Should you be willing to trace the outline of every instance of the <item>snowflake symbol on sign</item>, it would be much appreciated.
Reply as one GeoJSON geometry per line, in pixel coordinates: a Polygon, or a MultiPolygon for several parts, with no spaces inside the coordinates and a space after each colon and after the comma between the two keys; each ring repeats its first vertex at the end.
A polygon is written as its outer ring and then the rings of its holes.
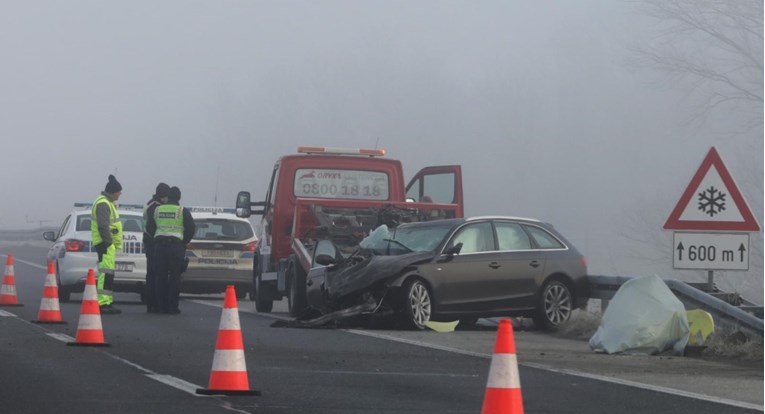
{"type": "Polygon", "coordinates": [[[703,192],[698,193],[698,209],[712,217],[725,209],[725,200],[727,195],[716,189],[712,186],[703,192]]]}

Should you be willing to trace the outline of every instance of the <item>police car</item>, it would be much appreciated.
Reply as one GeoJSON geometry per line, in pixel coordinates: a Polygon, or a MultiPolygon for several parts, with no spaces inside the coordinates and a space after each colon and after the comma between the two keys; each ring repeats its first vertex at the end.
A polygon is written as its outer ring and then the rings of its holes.
{"type": "MultiPolygon", "coordinates": [[[[91,203],[74,203],[74,209],[64,220],[58,231],[43,232],[43,238],[54,243],[48,251],[47,259],[55,263],[59,300],[63,302],[69,301],[71,293],[79,293],[83,292],[88,270],[92,269],[97,273],[97,254],[91,243],[91,203]]],[[[123,229],[122,249],[116,252],[115,269],[115,277],[112,290],[116,292],[131,292],[141,294],[141,301],[144,302],[144,293],[146,269],[146,263],[142,240],[143,236],[143,205],[118,203],[117,207],[123,229]]]]}
{"type": "Polygon", "coordinates": [[[252,288],[252,273],[254,254],[258,241],[251,223],[246,219],[236,217],[234,208],[210,207],[187,207],[194,219],[196,230],[193,238],[187,247],[186,255],[188,267],[181,277],[181,293],[220,293],[225,291],[227,285],[235,285],[237,297],[241,300],[252,288]]]}

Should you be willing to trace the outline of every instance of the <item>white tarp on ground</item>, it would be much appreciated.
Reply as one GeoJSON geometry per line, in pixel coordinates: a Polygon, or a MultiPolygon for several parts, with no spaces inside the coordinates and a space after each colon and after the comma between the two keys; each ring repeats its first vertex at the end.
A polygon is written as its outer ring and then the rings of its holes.
{"type": "Polygon", "coordinates": [[[620,287],[608,305],[598,329],[589,342],[591,348],[597,352],[654,355],[673,348],[675,355],[682,355],[689,339],[689,326],[684,305],[675,296],[662,279],[657,276],[647,276],[629,280],[620,287]]]}

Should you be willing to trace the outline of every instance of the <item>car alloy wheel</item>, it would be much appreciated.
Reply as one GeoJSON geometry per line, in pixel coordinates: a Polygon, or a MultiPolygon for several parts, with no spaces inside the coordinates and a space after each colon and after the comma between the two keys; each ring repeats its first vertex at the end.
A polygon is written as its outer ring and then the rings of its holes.
{"type": "Polygon", "coordinates": [[[555,330],[564,324],[569,320],[573,310],[573,301],[571,291],[565,283],[558,280],[552,280],[545,284],[542,291],[539,314],[536,322],[541,324],[544,329],[549,330],[555,330]]]}
{"type": "Polygon", "coordinates": [[[405,292],[407,292],[405,303],[405,311],[409,325],[416,329],[424,329],[426,322],[430,320],[432,309],[432,301],[427,286],[420,280],[415,279],[407,282],[405,292]]]}

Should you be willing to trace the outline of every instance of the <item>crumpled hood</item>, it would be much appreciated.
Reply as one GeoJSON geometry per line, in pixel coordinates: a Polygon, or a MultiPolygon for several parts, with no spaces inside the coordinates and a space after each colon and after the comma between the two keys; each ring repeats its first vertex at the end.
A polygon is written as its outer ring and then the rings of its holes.
{"type": "Polygon", "coordinates": [[[327,278],[327,287],[330,300],[335,300],[347,295],[370,287],[379,281],[398,276],[405,267],[432,259],[436,255],[432,252],[414,252],[406,254],[391,256],[373,255],[354,265],[342,264],[328,271],[327,278]]]}

